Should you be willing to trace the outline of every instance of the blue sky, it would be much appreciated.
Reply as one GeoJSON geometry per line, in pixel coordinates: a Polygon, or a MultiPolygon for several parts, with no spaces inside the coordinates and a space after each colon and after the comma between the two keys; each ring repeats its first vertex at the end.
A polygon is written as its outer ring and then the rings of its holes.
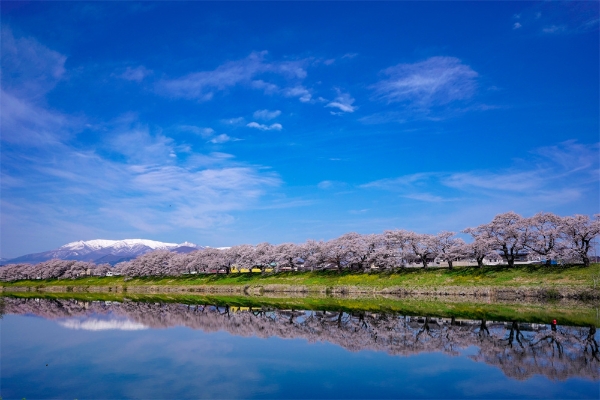
{"type": "Polygon", "coordinates": [[[1,190],[1,257],[47,250],[74,240],[140,238],[218,246],[268,241],[274,243],[332,238],[349,231],[368,233],[397,228],[433,233],[442,230],[459,230],[489,221],[495,214],[512,210],[527,216],[543,210],[565,215],[599,213],[599,11],[597,2],[215,2],[136,3],[132,2],[2,2],[1,190]]]}

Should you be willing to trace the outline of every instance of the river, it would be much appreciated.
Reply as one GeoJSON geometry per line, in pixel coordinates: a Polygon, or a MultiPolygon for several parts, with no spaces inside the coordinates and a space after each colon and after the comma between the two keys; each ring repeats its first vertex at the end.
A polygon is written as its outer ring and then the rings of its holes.
{"type": "Polygon", "coordinates": [[[460,315],[418,315],[381,310],[301,309],[229,304],[226,300],[212,303],[143,300],[102,301],[64,298],[4,297],[1,325],[1,398],[403,398],[599,398],[599,335],[596,324],[577,326],[516,320],[470,319],[460,315]]]}

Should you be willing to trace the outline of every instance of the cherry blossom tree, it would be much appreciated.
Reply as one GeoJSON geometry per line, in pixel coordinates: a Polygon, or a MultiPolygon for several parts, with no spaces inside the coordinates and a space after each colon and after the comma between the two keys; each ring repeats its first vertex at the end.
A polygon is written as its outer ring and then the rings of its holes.
{"type": "Polygon", "coordinates": [[[470,258],[474,258],[477,263],[479,268],[482,268],[484,265],[484,259],[489,258],[495,257],[498,255],[494,250],[492,245],[490,241],[483,237],[475,237],[475,240],[472,242],[464,245],[462,251],[465,256],[470,258]]]}
{"type": "Polygon", "coordinates": [[[280,268],[280,265],[276,263],[278,257],[275,246],[265,242],[264,243],[260,243],[254,248],[253,265],[251,266],[259,266],[263,271],[267,268],[273,267],[275,268],[275,272],[279,272],[280,268]]]}
{"type": "Polygon", "coordinates": [[[453,269],[453,263],[456,259],[465,258],[464,249],[465,243],[462,239],[455,237],[455,232],[450,232],[444,231],[437,234],[433,239],[434,246],[436,247],[436,251],[435,251],[442,260],[448,263],[449,269],[453,269]]]}
{"type": "Polygon", "coordinates": [[[378,248],[375,255],[378,265],[387,268],[404,267],[409,256],[408,243],[409,232],[405,230],[388,230],[383,232],[383,246],[378,248]]]}
{"type": "Polygon", "coordinates": [[[470,234],[476,239],[489,243],[493,249],[502,253],[509,267],[514,267],[515,260],[520,253],[526,248],[527,240],[527,224],[524,218],[513,212],[496,215],[490,223],[481,225],[475,228],[468,228],[463,231],[470,234]]]}
{"type": "Polygon", "coordinates": [[[438,247],[434,236],[429,234],[420,234],[412,232],[409,232],[406,237],[406,244],[413,259],[417,260],[423,264],[423,268],[427,268],[429,260],[438,256],[438,247]]]}
{"type": "Polygon", "coordinates": [[[254,246],[250,245],[237,245],[239,246],[234,246],[228,249],[224,250],[221,260],[222,260],[221,265],[226,271],[228,274],[231,270],[231,266],[236,265],[239,269],[243,268],[248,269],[252,269],[257,263],[254,246]]]}
{"type": "Polygon", "coordinates": [[[594,220],[590,220],[589,216],[585,215],[577,215],[563,218],[560,228],[561,234],[565,242],[565,253],[566,257],[582,262],[585,267],[590,266],[589,252],[592,246],[594,240],[600,233],[600,214],[596,214],[594,220]]]}
{"type": "Polygon", "coordinates": [[[326,262],[326,255],[324,250],[325,244],[323,241],[308,240],[308,241],[304,243],[299,246],[299,256],[304,262],[304,268],[308,268],[313,271],[326,262]]]}
{"type": "Polygon", "coordinates": [[[551,264],[551,260],[559,257],[563,252],[563,244],[561,241],[561,225],[564,219],[552,213],[541,212],[523,221],[529,228],[527,232],[528,236],[524,246],[529,250],[545,258],[547,267],[551,264]]]}
{"type": "Polygon", "coordinates": [[[284,265],[292,269],[295,267],[297,262],[300,257],[301,253],[300,247],[298,245],[291,243],[284,243],[274,247],[273,252],[274,254],[273,259],[277,266],[279,271],[284,265]]]}
{"type": "Polygon", "coordinates": [[[354,233],[350,233],[324,243],[323,250],[327,261],[336,265],[338,272],[341,272],[343,268],[346,268],[357,260],[355,247],[356,243],[352,240],[356,237],[354,233]]]}

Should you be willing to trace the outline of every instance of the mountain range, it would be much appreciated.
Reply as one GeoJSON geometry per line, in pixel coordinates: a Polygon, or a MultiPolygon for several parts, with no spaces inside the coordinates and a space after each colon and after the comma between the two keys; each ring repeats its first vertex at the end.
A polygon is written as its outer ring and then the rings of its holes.
{"type": "Polygon", "coordinates": [[[149,252],[157,250],[166,250],[179,253],[187,253],[206,248],[206,247],[187,242],[179,244],[140,239],[108,240],[100,239],[95,240],[71,242],[56,249],[39,253],[34,253],[7,260],[2,260],[1,264],[28,263],[37,263],[53,259],[72,260],[92,262],[99,264],[106,263],[113,265],[120,262],[130,260],[149,252]]]}

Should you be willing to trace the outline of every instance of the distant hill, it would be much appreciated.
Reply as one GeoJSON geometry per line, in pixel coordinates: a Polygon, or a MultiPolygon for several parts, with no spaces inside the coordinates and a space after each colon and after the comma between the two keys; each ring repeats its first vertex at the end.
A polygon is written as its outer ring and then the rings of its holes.
{"type": "Polygon", "coordinates": [[[99,264],[106,263],[113,265],[123,261],[127,261],[149,252],[157,250],[166,250],[179,253],[186,253],[207,248],[192,243],[186,242],[180,244],[141,239],[107,240],[97,239],[96,240],[72,242],[62,246],[57,249],[39,253],[28,254],[14,259],[2,260],[1,264],[28,263],[37,263],[53,259],[72,260],[92,262],[99,264]]]}

